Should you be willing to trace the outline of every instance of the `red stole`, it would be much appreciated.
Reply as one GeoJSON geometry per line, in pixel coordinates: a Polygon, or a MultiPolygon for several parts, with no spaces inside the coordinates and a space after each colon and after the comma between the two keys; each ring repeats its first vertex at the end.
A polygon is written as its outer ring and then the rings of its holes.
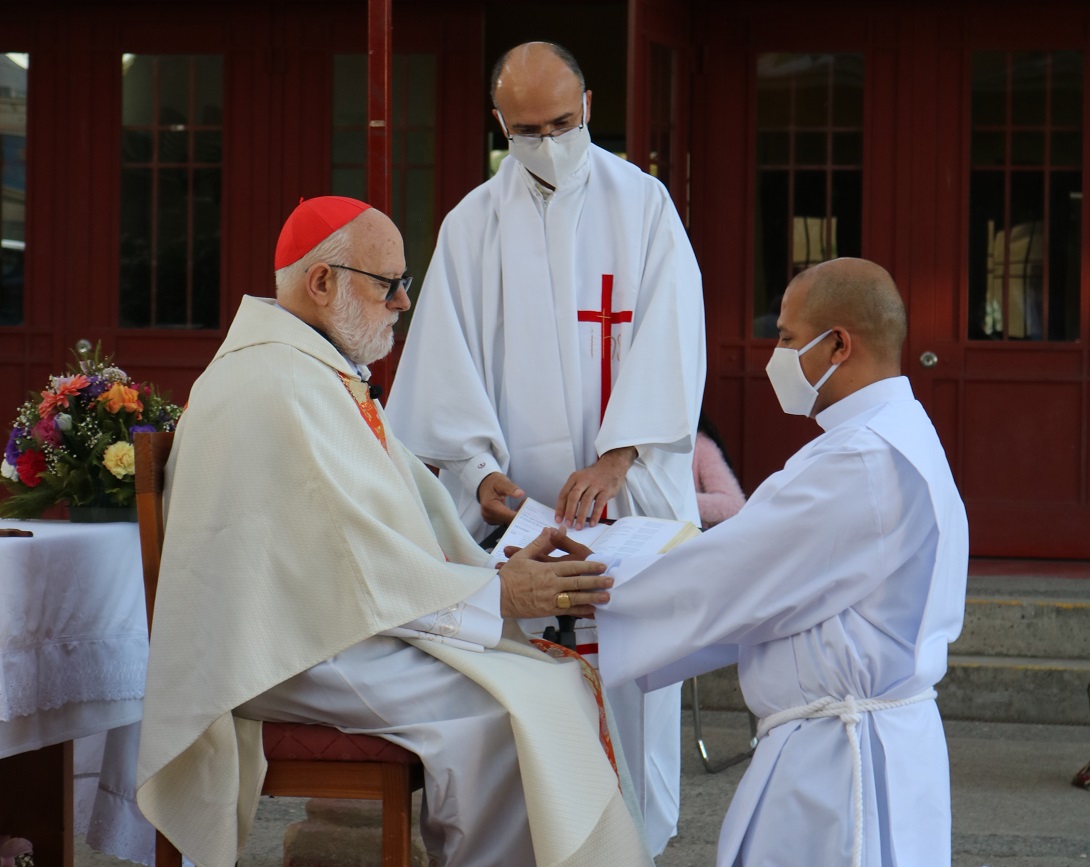
{"type": "Polygon", "coordinates": [[[383,422],[378,412],[377,407],[370,395],[370,389],[367,383],[338,371],[338,374],[349,393],[357,404],[362,417],[383,447],[388,452],[387,442],[383,422]]]}

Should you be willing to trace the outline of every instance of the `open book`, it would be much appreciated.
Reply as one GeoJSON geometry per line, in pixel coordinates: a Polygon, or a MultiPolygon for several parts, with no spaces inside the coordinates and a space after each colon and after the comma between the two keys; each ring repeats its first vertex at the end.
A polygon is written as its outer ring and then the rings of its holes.
{"type": "MultiPolygon", "coordinates": [[[[699,534],[701,530],[691,522],[640,516],[625,516],[610,524],[600,524],[594,527],[586,526],[581,530],[567,529],[568,537],[586,546],[599,555],[614,555],[622,557],[643,554],[662,553],[699,534]]],[[[543,529],[557,527],[554,509],[527,497],[521,506],[515,518],[494,548],[490,562],[491,566],[507,559],[503,553],[505,546],[524,547],[535,539],[543,529]]]]}

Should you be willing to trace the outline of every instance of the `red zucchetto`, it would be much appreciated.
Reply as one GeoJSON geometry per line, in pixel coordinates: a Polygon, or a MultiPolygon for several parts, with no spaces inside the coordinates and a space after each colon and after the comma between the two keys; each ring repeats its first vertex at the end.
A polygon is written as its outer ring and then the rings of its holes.
{"type": "Polygon", "coordinates": [[[321,196],[301,201],[287,219],[280,233],[275,252],[274,269],[278,270],[297,261],[331,234],[372,206],[353,198],[337,196],[321,196]]]}

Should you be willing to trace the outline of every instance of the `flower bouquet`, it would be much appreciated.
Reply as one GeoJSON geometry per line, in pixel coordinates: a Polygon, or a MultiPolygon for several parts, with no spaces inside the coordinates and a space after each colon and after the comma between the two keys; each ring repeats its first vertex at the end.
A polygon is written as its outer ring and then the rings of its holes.
{"type": "Polygon", "coordinates": [[[70,507],[132,507],[135,499],[133,432],[173,431],[182,409],[166,401],[152,385],[136,382],[100,354],[100,346],[92,352],[76,353],[77,362],[70,366],[68,375],[51,377],[40,399],[32,399],[19,406],[0,466],[0,480],[12,494],[0,503],[0,517],[36,518],[52,506],[66,501],[70,507]]]}
{"type": "Polygon", "coordinates": [[[0,835],[0,867],[34,867],[32,845],[26,839],[9,837],[5,835],[0,835]]]}

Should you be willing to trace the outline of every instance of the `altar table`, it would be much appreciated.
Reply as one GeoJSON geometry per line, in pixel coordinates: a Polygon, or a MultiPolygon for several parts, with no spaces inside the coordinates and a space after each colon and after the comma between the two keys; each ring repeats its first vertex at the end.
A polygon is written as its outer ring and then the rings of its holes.
{"type": "Polygon", "coordinates": [[[72,834],[87,832],[89,844],[117,856],[147,863],[144,852],[154,834],[133,803],[134,765],[148,650],[138,530],[134,523],[86,524],[0,519],[0,528],[15,527],[32,531],[33,537],[0,537],[0,832],[25,837],[33,842],[37,865],[72,865],[72,834]],[[73,800],[73,772],[81,779],[93,779],[100,771],[103,784],[93,796],[73,800]]]}

